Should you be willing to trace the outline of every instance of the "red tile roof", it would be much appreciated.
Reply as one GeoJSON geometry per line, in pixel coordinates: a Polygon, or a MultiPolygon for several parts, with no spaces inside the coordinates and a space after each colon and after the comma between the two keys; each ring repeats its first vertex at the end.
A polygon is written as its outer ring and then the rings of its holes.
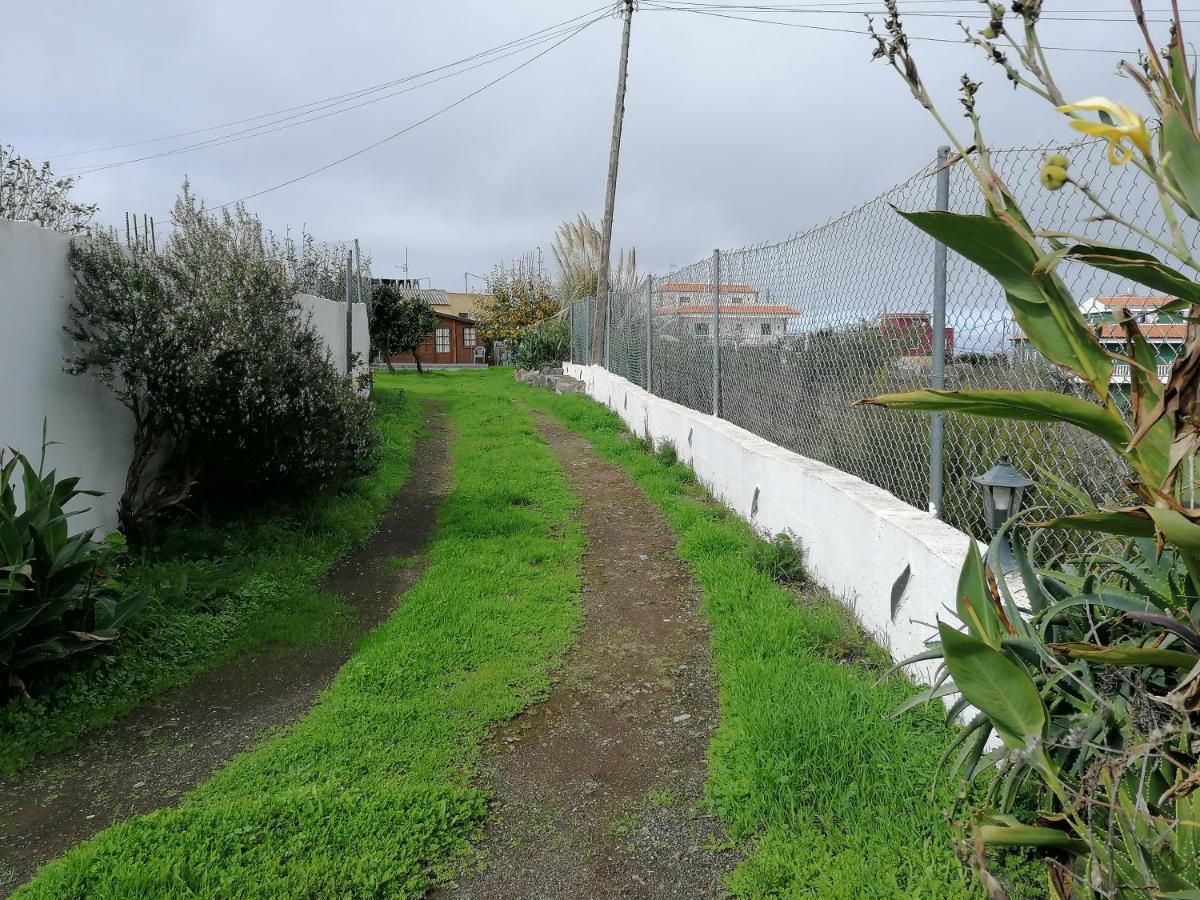
{"type": "MultiPolygon", "coordinates": [[[[1183,323],[1143,323],[1138,326],[1146,340],[1185,340],[1187,333],[1187,325],[1183,323]]],[[[1097,333],[1100,338],[1106,340],[1125,340],[1125,333],[1122,326],[1110,323],[1100,325],[1097,333]]],[[[1029,339],[1023,334],[1018,333],[1010,339],[1014,341],[1025,341],[1029,339]]]]}
{"type": "MultiPolygon", "coordinates": [[[[657,286],[658,292],[711,292],[712,287],[711,283],[665,283],[657,286]]],[[[719,290],[723,293],[757,293],[756,289],[748,285],[742,284],[721,284],[719,290]]]]}
{"type": "Polygon", "coordinates": [[[1158,307],[1173,301],[1175,297],[1165,296],[1144,296],[1125,294],[1126,295],[1103,296],[1097,296],[1091,299],[1100,304],[1116,309],[1122,306],[1129,306],[1137,308],[1158,307]]]}
{"type": "MultiPolygon", "coordinates": [[[[1187,325],[1183,323],[1168,323],[1156,324],[1139,324],[1142,334],[1149,340],[1186,339],[1187,325]]],[[[1125,333],[1121,327],[1115,324],[1101,324],[1098,336],[1102,338],[1124,339],[1125,333]]]]}
{"type": "MultiPolygon", "coordinates": [[[[721,304],[718,311],[722,315],[798,315],[800,311],[793,307],[785,305],[773,305],[751,304],[740,305],[732,304],[721,304]]],[[[673,313],[694,314],[712,314],[712,304],[688,304],[690,305],[658,307],[657,313],[661,315],[668,315],[673,313]]]]}

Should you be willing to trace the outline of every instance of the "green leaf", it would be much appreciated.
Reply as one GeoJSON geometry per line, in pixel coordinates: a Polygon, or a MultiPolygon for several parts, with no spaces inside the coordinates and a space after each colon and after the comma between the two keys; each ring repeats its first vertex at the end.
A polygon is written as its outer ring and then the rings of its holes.
{"type": "Polygon", "coordinates": [[[1088,842],[1071,837],[1068,833],[1054,828],[1019,824],[1017,825],[983,825],[978,828],[980,838],[985,846],[1019,847],[1030,846],[1034,847],[1062,849],[1074,855],[1083,855],[1089,852],[1088,842]]]}
{"type": "Polygon", "coordinates": [[[933,211],[901,214],[916,226],[986,271],[1001,283],[1015,318],[1027,337],[1048,360],[1078,373],[1101,399],[1107,396],[1113,363],[1089,329],[1076,303],[1053,272],[1038,270],[1042,255],[1017,229],[1000,218],[933,211]]]}
{"type": "Polygon", "coordinates": [[[1139,667],[1147,666],[1165,668],[1190,669],[1200,661],[1200,657],[1193,653],[1159,648],[1152,648],[1130,645],[1121,645],[1110,647],[1081,643],[1070,642],[1048,644],[1050,648],[1073,659],[1081,659],[1100,664],[1139,667]]]}
{"type": "Polygon", "coordinates": [[[1156,612],[1161,609],[1148,598],[1127,594],[1120,594],[1101,592],[1079,595],[1057,602],[1042,613],[1038,618],[1042,623],[1048,623],[1070,609],[1085,606],[1106,608],[1121,612],[1156,612]]]}
{"type": "Polygon", "coordinates": [[[1004,632],[987,582],[984,564],[975,542],[971,541],[961,570],[956,593],[956,607],[959,618],[967,627],[971,635],[998,649],[1004,632]]]}
{"type": "Polygon", "coordinates": [[[942,622],[939,626],[946,666],[959,690],[975,707],[988,716],[994,729],[1010,749],[1025,749],[1031,736],[1042,738],[1047,720],[1045,707],[1035,685],[1026,671],[1000,651],[942,622]]]}
{"type": "Polygon", "coordinates": [[[1170,509],[1153,507],[1147,507],[1146,510],[1167,541],[1192,556],[1200,555],[1200,526],[1188,519],[1180,513],[1170,509]]]}
{"type": "Polygon", "coordinates": [[[1109,244],[1076,244],[1067,251],[1065,258],[1078,261],[1145,286],[1169,296],[1176,297],[1194,304],[1200,304],[1200,285],[1148,253],[1109,244]]]}
{"type": "Polygon", "coordinates": [[[1164,161],[1163,168],[1172,182],[1185,197],[1194,217],[1200,213],[1200,146],[1190,124],[1179,110],[1169,107],[1163,114],[1161,132],[1161,150],[1170,157],[1164,161]]]}
{"type": "Polygon", "coordinates": [[[905,700],[889,713],[889,718],[898,718],[906,712],[918,706],[922,706],[948,695],[955,694],[957,690],[952,682],[946,682],[934,690],[924,691],[905,700]]]}
{"type": "Polygon", "coordinates": [[[1117,511],[1103,510],[1061,517],[1043,522],[1036,523],[1035,527],[1066,530],[1093,531],[1102,533],[1135,537],[1153,537],[1155,533],[1154,522],[1142,508],[1129,509],[1131,510],[1117,511]]]}
{"type": "Polygon", "coordinates": [[[1046,391],[978,390],[963,391],[922,389],[901,393],[880,395],[859,402],[898,409],[959,412],[993,418],[1050,422],[1062,421],[1084,429],[1100,437],[1128,458],[1126,447],[1131,435],[1123,421],[1100,406],[1079,397],[1046,391]]]}

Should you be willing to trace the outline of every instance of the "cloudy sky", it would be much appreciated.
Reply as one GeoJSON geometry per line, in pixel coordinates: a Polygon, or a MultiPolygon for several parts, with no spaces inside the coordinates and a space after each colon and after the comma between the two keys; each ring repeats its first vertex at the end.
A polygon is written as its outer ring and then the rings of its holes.
{"type": "MultiPolygon", "coordinates": [[[[358,109],[324,105],[174,139],[81,155],[57,156],[217,126],[336,97],[446,65],[575,17],[596,18],[599,0],[344,0],[338,4],[291,0],[194,0],[187,2],[55,0],[5,5],[5,88],[0,94],[0,140],[64,170],[159,154],[266,123],[296,127],[109,168],[83,176],[76,195],[101,204],[100,222],[123,225],[126,210],[165,218],[184,176],[211,205],[255,194],[372,145],[463,98],[551,46],[537,43],[468,71],[463,66],[352,99],[358,109]]],[[[660,9],[644,1],[634,21],[615,241],[637,247],[641,267],[656,271],[704,256],[714,247],[738,247],[807,229],[878,193],[923,166],[942,137],[891,70],[869,60],[871,45],[861,31],[866,3],[802,1],[760,16],[792,27],[660,9]]],[[[407,246],[411,276],[428,276],[434,286],[460,290],[465,276],[541,247],[547,256],[556,224],[584,210],[601,217],[621,22],[610,14],[494,85],[408,132],[308,178],[248,201],[275,231],[303,226],[322,239],[360,238],[379,275],[397,275],[407,246]]],[[[1044,42],[1088,52],[1052,51],[1060,83],[1068,94],[1137,100],[1133,85],[1113,75],[1119,56],[1097,50],[1137,48],[1138,40],[1122,0],[1047,0],[1046,14],[1113,21],[1045,21],[1044,42]]],[[[954,123],[957,78],[968,70],[985,83],[980,102],[993,146],[1035,144],[1070,135],[1032,96],[1012,92],[999,72],[958,42],[916,44],[924,77],[954,123]]],[[[954,39],[960,14],[984,24],[971,0],[900,0],[911,35],[954,39]]]]}

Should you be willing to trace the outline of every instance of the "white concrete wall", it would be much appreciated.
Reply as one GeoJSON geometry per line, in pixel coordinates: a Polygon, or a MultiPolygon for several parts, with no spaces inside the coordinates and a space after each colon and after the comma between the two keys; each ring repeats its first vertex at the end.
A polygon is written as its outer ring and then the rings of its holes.
{"type": "MultiPolygon", "coordinates": [[[[960,569],[971,540],[966,534],[856,477],[773,444],[723,420],[659,398],[600,367],[568,364],[564,371],[584,382],[589,395],[618,413],[634,433],[652,438],[657,446],[669,442],[715,496],[766,536],[789,530],[804,548],[810,573],[822,585],[851,605],[864,626],[899,660],[922,651],[936,617],[946,618],[944,606],[953,603],[960,569]],[[907,565],[912,567],[907,591],[894,622],[890,616],[891,588],[907,565]]],[[[912,676],[928,681],[933,665],[910,667],[912,676]]]]}
{"type": "Polygon", "coordinates": [[[35,462],[40,453],[43,419],[47,424],[49,439],[60,442],[48,450],[46,465],[65,475],[79,475],[82,488],[105,491],[101,498],[83,498],[73,508],[90,510],[72,521],[76,527],[115,527],[117,502],[121,493],[132,444],[132,417],[105,388],[88,377],[68,376],[63,370],[63,359],[72,343],[63,330],[75,292],[66,253],[71,238],[29,223],[0,220],[0,446],[20,449],[35,462]]]}
{"type": "MultiPolygon", "coordinates": [[[[103,496],[76,503],[74,508],[90,510],[72,521],[78,527],[98,526],[108,531],[116,526],[116,510],[132,450],[132,416],[111,394],[89,376],[71,376],[63,372],[63,359],[70,348],[70,340],[63,330],[75,292],[67,254],[71,238],[27,222],[0,221],[0,447],[15,447],[35,461],[40,453],[43,418],[47,423],[49,438],[60,443],[48,450],[46,466],[81,478],[80,487],[104,491],[103,496]]],[[[331,352],[340,372],[345,370],[345,303],[302,294],[299,298],[331,352]]],[[[368,371],[369,338],[365,305],[356,304],[353,311],[353,347],[363,357],[356,374],[368,371]]]]}
{"type": "MultiPolygon", "coordinates": [[[[346,335],[345,302],[331,300],[308,294],[297,294],[297,299],[310,314],[313,326],[322,337],[329,348],[338,371],[344,374],[346,370],[346,335]]],[[[365,304],[353,304],[353,314],[352,349],[360,358],[354,374],[358,376],[369,372],[369,337],[367,312],[365,304]]]]}

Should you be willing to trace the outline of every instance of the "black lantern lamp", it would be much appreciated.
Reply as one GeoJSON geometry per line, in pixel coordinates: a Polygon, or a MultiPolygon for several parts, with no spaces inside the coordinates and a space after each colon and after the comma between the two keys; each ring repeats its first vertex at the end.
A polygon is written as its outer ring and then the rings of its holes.
{"type": "MultiPolygon", "coordinates": [[[[1011,464],[1009,455],[1001,455],[997,463],[984,474],[971,479],[981,487],[983,494],[985,523],[993,535],[1020,511],[1025,490],[1034,483],[1011,464]]],[[[1006,539],[1000,548],[1000,565],[1006,571],[1012,568],[1013,560],[1009,544],[1006,539]]]]}

